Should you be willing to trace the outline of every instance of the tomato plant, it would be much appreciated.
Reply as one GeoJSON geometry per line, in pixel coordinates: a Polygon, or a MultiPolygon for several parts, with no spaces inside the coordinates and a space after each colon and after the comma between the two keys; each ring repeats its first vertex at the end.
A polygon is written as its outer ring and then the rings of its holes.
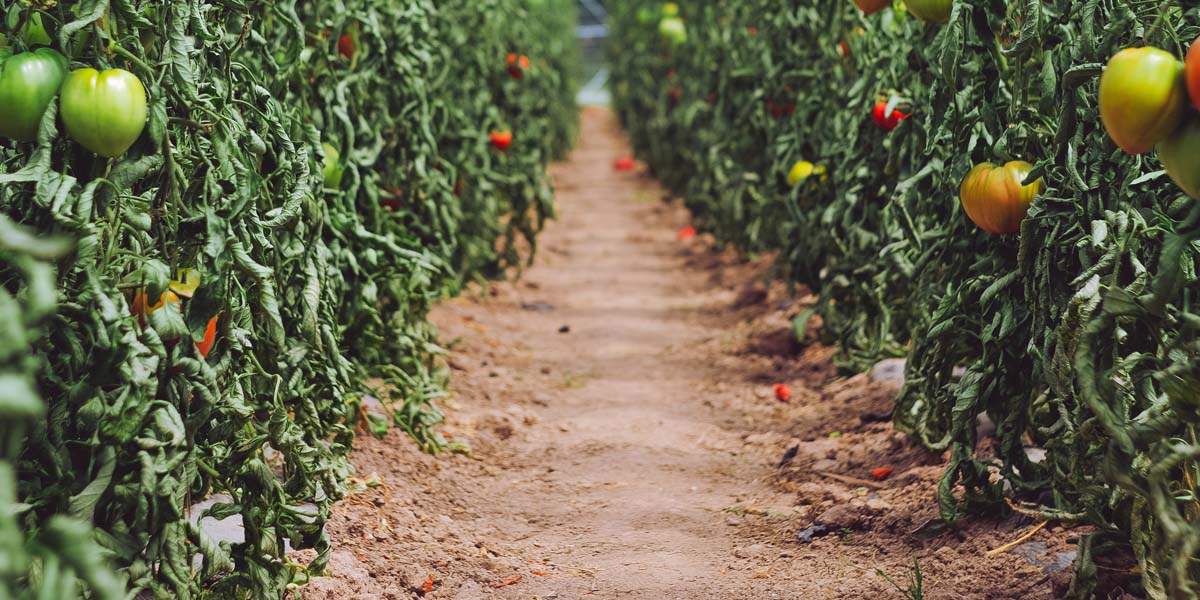
{"type": "Polygon", "coordinates": [[[322,148],[324,152],[323,171],[323,184],[326,188],[335,189],[339,188],[344,171],[344,166],[341,161],[340,152],[331,144],[327,143],[323,143],[322,148]]]}
{"type": "Polygon", "coordinates": [[[1130,154],[1139,154],[1149,150],[1175,130],[1184,116],[1187,101],[1183,74],[1185,65],[1168,52],[1156,48],[1142,47],[1125,49],[1112,56],[1105,69],[1099,83],[1099,106],[1101,119],[1109,135],[1118,146],[1130,154]]]}
{"type": "Polygon", "coordinates": [[[888,7],[891,6],[891,0],[853,0],[859,10],[868,15],[879,12],[888,7]]]}
{"type": "Polygon", "coordinates": [[[1195,199],[1200,199],[1200,116],[1192,114],[1181,127],[1157,145],[1158,156],[1170,178],[1189,196],[1195,199]]]}
{"type": "Polygon", "coordinates": [[[948,22],[953,6],[953,0],[906,0],[908,11],[922,20],[931,23],[944,23],[948,22]]]}
{"type": "Polygon", "coordinates": [[[1185,73],[1188,91],[1192,102],[1195,107],[1200,111],[1200,36],[1192,44],[1186,56],[1185,69],[1185,73]]]}
{"type": "Polygon", "coordinates": [[[23,142],[35,141],[42,117],[51,101],[58,92],[67,73],[67,60],[59,52],[46,48],[14,55],[6,59],[0,58],[0,112],[0,135],[23,142]]]}
{"type": "Polygon", "coordinates": [[[1012,234],[1018,231],[1034,198],[1044,188],[1041,178],[1026,185],[1021,184],[1034,167],[1025,161],[1010,161],[1000,167],[990,163],[981,163],[972,168],[960,185],[960,197],[963,208],[969,218],[982,229],[993,234],[1012,234]]]}
{"type": "Polygon", "coordinates": [[[878,101],[873,108],[873,121],[877,126],[885,131],[892,131],[899,125],[900,121],[909,117],[910,115],[902,112],[897,109],[887,110],[888,101],[878,101]]]}
{"type": "Polygon", "coordinates": [[[140,136],[145,126],[148,112],[145,88],[140,80],[130,72],[118,68],[101,72],[87,67],[70,73],[63,84],[61,92],[61,114],[68,133],[74,140],[97,155],[113,158],[124,154],[140,136]]]}

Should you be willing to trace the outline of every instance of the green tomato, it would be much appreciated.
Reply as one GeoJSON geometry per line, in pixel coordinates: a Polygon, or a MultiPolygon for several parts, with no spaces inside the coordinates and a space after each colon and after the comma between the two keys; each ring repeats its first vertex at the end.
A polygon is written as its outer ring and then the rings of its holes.
{"type": "Polygon", "coordinates": [[[677,17],[679,14],[679,7],[677,3],[673,2],[668,2],[662,5],[662,16],[669,18],[677,17]]]}
{"type": "Polygon", "coordinates": [[[637,19],[640,25],[652,25],[659,16],[653,9],[652,7],[644,6],[638,9],[637,14],[637,19]]]}
{"type": "Polygon", "coordinates": [[[0,113],[0,136],[24,142],[34,141],[42,118],[51,101],[58,92],[67,73],[68,62],[66,58],[56,51],[44,48],[35,51],[18,54],[0,62],[0,106],[5,107],[0,113]]]}
{"type": "Polygon", "coordinates": [[[949,20],[953,5],[953,0],[906,0],[908,11],[923,21],[933,23],[945,23],[949,20]]]}
{"type": "Polygon", "coordinates": [[[322,145],[325,155],[323,169],[323,183],[326,188],[336,189],[340,187],[340,183],[344,172],[344,168],[340,161],[340,154],[334,146],[328,143],[322,145]]]}
{"type": "Polygon", "coordinates": [[[1193,115],[1190,119],[1157,146],[1158,156],[1170,178],[1189,196],[1195,199],[1200,199],[1200,116],[1193,115]]]}
{"type": "Polygon", "coordinates": [[[682,20],[676,17],[662,19],[659,25],[659,31],[662,36],[674,45],[681,45],[687,42],[687,38],[686,25],[682,20]]]}
{"type": "Polygon", "coordinates": [[[76,142],[98,155],[111,158],[124,154],[141,135],[147,120],[147,100],[144,86],[135,75],[120,69],[113,69],[102,72],[89,68],[73,71],[62,86],[61,114],[68,133],[76,142]]]}
{"type": "Polygon", "coordinates": [[[1184,76],[1185,68],[1183,63],[1170,53],[1156,48],[1142,47],[1122,50],[1111,58],[1101,77],[1099,87],[1099,107],[1101,120],[1109,135],[1117,145],[1130,154],[1139,154],[1147,151],[1174,132],[1186,114],[1187,94],[1184,76]]]}

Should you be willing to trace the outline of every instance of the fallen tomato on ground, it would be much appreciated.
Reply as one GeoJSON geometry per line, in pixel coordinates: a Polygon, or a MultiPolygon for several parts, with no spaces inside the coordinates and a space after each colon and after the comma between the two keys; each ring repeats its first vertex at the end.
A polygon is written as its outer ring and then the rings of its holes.
{"type": "Polygon", "coordinates": [[[51,101],[58,92],[67,74],[68,59],[53,49],[43,48],[37,50],[0,58],[0,111],[0,136],[23,142],[35,141],[40,123],[51,101]]]}
{"type": "Polygon", "coordinates": [[[960,197],[963,208],[969,218],[982,229],[993,234],[1011,234],[1017,232],[1035,196],[1043,190],[1043,183],[1040,178],[1026,185],[1021,184],[1034,167],[1025,161],[1011,161],[1000,167],[991,163],[981,163],[972,168],[962,182],[960,188],[960,197]]]}
{"type": "Polygon", "coordinates": [[[618,160],[614,163],[614,170],[619,171],[632,171],[635,167],[635,163],[633,158],[626,157],[618,160]]]}
{"type": "Polygon", "coordinates": [[[874,122],[877,126],[885,131],[891,131],[895,129],[901,121],[911,116],[896,109],[889,111],[887,109],[888,102],[884,101],[880,101],[875,104],[873,111],[873,118],[874,122]]]}
{"type": "Polygon", "coordinates": [[[141,80],[130,72],[120,69],[112,69],[101,72],[91,68],[85,68],[69,73],[61,88],[61,116],[69,136],[85,148],[102,157],[115,158],[125,153],[141,135],[145,127],[148,114],[146,92],[141,80]]]}
{"type": "Polygon", "coordinates": [[[887,478],[893,473],[893,469],[889,467],[880,467],[872,469],[871,474],[872,478],[877,481],[881,481],[887,478]]]}
{"type": "Polygon", "coordinates": [[[1185,65],[1165,50],[1149,47],[1123,49],[1112,57],[1104,70],[1099,82],[1099,105],[1101,120],[1108,134],[1119,147],[1130,154],[1144,153],[1175,131],[1185,114],[1187,94],[1184,78],[1185,65]]]}
{"type": "Polygon", "coordinates": [[[678,231],[676,235],[677,240],[684,241],[692,239],[696,236],[696,231],[694,227],[690,226],[686,226],[678,231]]]}
{"type": "Polygon", "coordinates": [[[513,135],[511,131],[494,131],[489,134],[490,143],[501,152],[507,153],[513,141],[513,135]]]}
{"type": "Polygon", "coordinates": [[[781,402],[788,402],[790,399],[790,387],[786,384],[778,383],[773,386],[774,393],[777,400],[781,402]]]}

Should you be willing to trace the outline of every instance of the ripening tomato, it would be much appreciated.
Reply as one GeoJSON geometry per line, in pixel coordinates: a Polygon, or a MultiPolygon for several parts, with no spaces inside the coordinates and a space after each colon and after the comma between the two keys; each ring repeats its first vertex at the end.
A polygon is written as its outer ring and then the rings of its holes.
{"type": "Polygon", "coordinates": [[[140,80],[130,72],[118,68],[101,72],[87,67],[70,73],[63,84],[61,92],[61,115],[68,134],[81,145],[100,156],[113,158],[124,154],[140,136],[145,126],[148,112],[145,88],[140,80]]]}
{"type": "Polygon", "coordinates": [[[1199,111],[1200,109],[1200,36],[1192,44],[1186,57],[1185,72],[1187,84],[1187,89],[1190,95],[1192,102],[1199,111]]]}
{"type": "Polygon", "coordinates": [[[501,152],[507,153],[513,141],[513,135],[511,131],[492,131],[489,136],[489,140],[494,147],[501,152]]]}
{"type": "Polygon", "coordinates": [[[1200,199],[1200,116],[1193,115],[1169,137],[1158,144],[1157,149],[1158,155],[1168,175],[1187,195],[1195,199],[1200,199]]]}
{"type": "Polygon", "coordinates": [[[1011,234],[1017,232],[1035,196],[1043,190],[1043,182],[1040,178],[1026,185],[1021,184],[1034,167],[1023,161],[1011,161],[1000,167],[990,163],[982,163],[974,166],[964,179],[960,187],[960,199],[967,215],[977,226],[993,234],[1011,234]]]}
{"type": "Polygon", "coordinates": [[[881,11],[892,4],[891,0],[853,0],[858,9],[865,14],[873,14],[881,11]]]}
{"type": "Polygon", "coordinates": [[[909,12],[926,22],[935,23],[945,23],[949,21],[953,6],[953,0],[906,0],[906,4],[909,12]]]}
{"type": "Polygon", "coordinates": [[[323,183],[324,187],[332,189],[338,189],[344,172],[344,166],[341,164],[339,151],[332,145],[328,143],[323,143],[322,147],[325,155],[323,165],[323,183]]]}
{"type": "Polygon", "coordinates": [[[1099,87],[1099,105],[1101,120],[1109,135],[1118,146],[1130,154],[1138,154],[1148,151],[1174,131],[1185,115],[1187,96],[1184,81],[1184,64],[1168,52],[1156,48],[1143,47],[1123,49],[1111,58],[1101,77],[1099,87]]]}
{"type": "Polygon", "coordinates": [[[172,291],[168,290],[164,291],[155,304],[148,304],[148,296],[146,290],[142,289],[135,294],[131,308],[132,312],[138,316],[139,322],[144,328],[146,317],[167,305],[173,303],[178,304],[180,300],[179,296],[172,291]]]}
{"type": "Polygon", "coordinates": [[[673,45],[678,46],[687,42],[687,36],[686,25],[682,19],[675,17],[669,17],[662,20],[659,25],[659,34],[673,45]]]}
{"type": "Polygon", "coordinates": [[[355,45],[353,37],[349,34],[344,34],[339,37],[337,44],[337,48],[340,55],[346,59],[349,60],[353,59],[355,52],[355,45]]]}
{"type": "Polygon", "coordinates": [[[51,101],[58,92],[67,73],[68,61],[62,54],[50,49],[43,48],[35,51],[17,54],[0,61],[0,118],[0,136],[24,142],[30,142],[36,139],[39,125],[51,101]]]}
{"type": "Polygon", "coordinates": [[[887,108],[888,101],[878,101],[875,105],[873,111],[873,119],[876,125],[885,131],[891,131],[895,129],[902,120],[907,118],[911,115],[900,112],[897,108],[888,113],[887,108]]]}
{"type": "Polygon", "coordinates": [[[215,343],[216,333],[216,328],[218,321],[218,316],[213,316],[207,323],[204,335],[201,341],[193,341],[202,358],[206,358],[215,343]]]}

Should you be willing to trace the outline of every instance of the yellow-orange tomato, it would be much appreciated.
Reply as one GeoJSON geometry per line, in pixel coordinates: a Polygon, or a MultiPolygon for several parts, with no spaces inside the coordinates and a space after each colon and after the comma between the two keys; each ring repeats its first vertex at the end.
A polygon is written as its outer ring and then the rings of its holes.
{"type": "Polygon", "coordinates": [[[1043,190],[1043,181],[1039,179],[1026,185],[1021,184],[1034,167],[1023,161],[1011,161],[1000,167],[990,163],[981,163],[972,168],[960,185],[960,198],[965,212],[974,223],[984,230],[994,234],[1011,234],[1017,232],[1036,194],[1043,190]]]}
{"type": "Polygon", "coordinates": [[[891,0],[853,0],[858,9],[865,14],[873,14],[882,10],[892,4],[891,0]]]}
{"type": "Polygon", "coordinates": [[[1172,54],[1158,48],[1142,47],[1122,50],[1111,58],[1101,77],[1099,87],[1099,107],[1101,120],[1108,134],[1119,147],[1130,154],[1144,153],[1174,132],[1186,114],[1187,95],[1184,77],[1185,65],[1172,54]]]}
{"type": "Polygon", "coordinates": [[[145,323],[145,317],[163,307],[168,303],[179,303],[181,298],[172,291],[168,290],[163,293],[155,304],[148,305],[148,299],[146,290],[142,288],[134,297],[132,305],[132,311],[138,315],[139,321],[144,327],[145,323]]]}

